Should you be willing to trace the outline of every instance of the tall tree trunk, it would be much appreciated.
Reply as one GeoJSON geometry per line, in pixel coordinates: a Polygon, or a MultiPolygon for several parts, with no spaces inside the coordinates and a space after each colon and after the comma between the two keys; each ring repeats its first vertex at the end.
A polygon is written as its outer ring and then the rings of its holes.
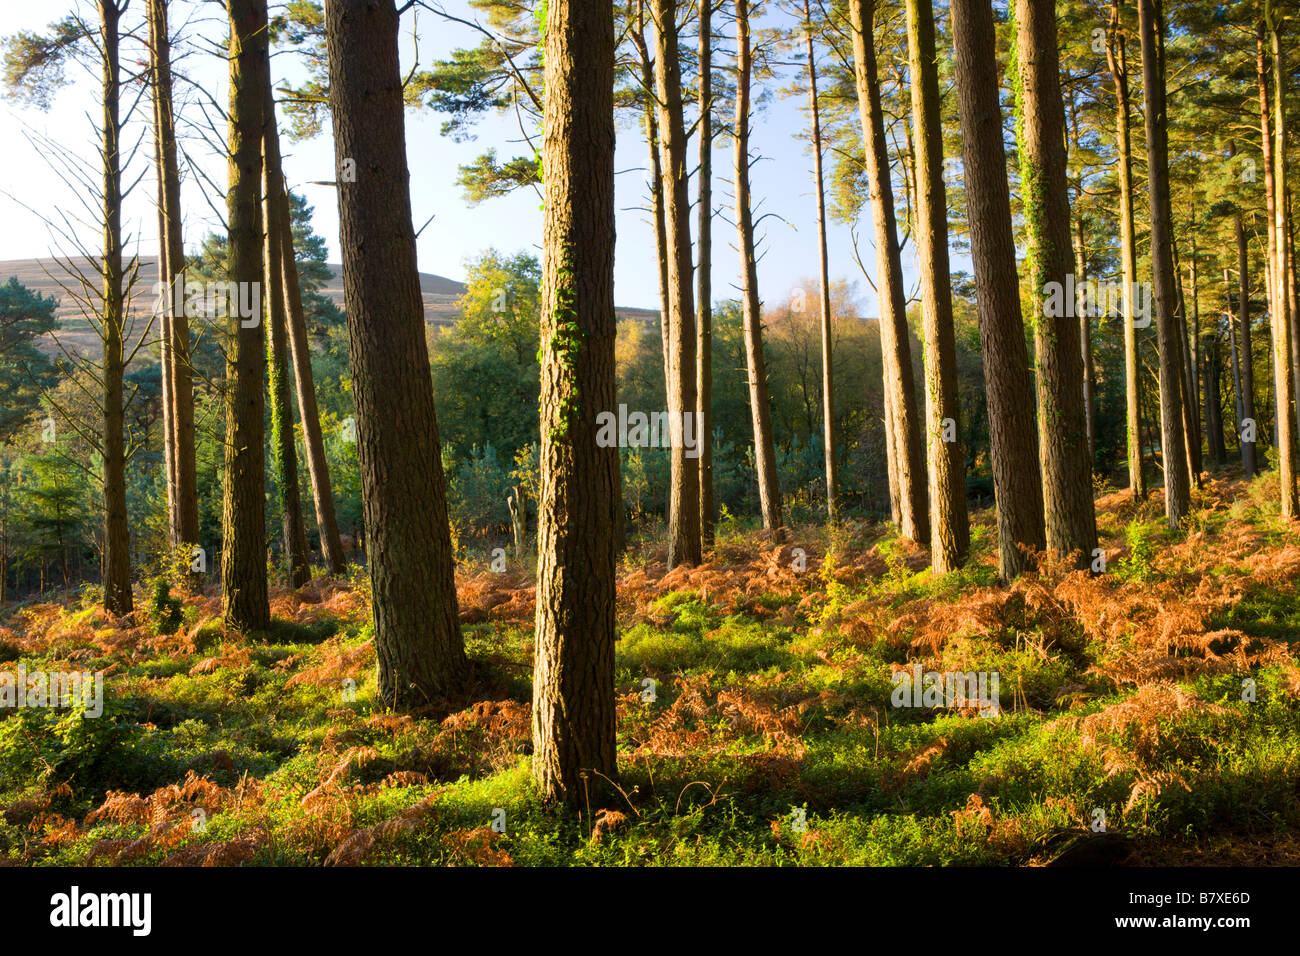
{"type": "Polygon", "coordinates": [[[1107,32],[1106,54],[1116,96],[1117,165],[1120,189],[1120,205],[1122,292],[1124,337],[1127,457],[1130,488],[1136,500],[1146,499],[1146,486],[1143,473],[1139,383],[1138,344],[1133,295],[1137,279],[1130,125],[1130,106],[1126,46],[1120,22],[1120,0],[1112,0],[1110,26],[1107,32]]]}
{"type": "Polygon", "coordinates": [[[818,95],[818,78],[810,3],[805,0],[803,6],[806,48],[808,61],[809,99],[814,167],[819,261],[821,353],[822,364],[823,432],[827,518],[833,524],[838,518],[837,492],[838,487],[833,384],[833,350],[823,162],[823,146],[820,105],[818,95]]]}
{"type": "Polygon", "coordinates": [[[228,274],[233,296],[254,304],[255,316],[243,320],[232,307],[226,369],[226,436],[224,452],[222,578],[223,614],[226,626],[243,631],[264,629],[270,622],[265,535],[264,482],[265,345],[261,295],[263,277],[260,197],[265,90],[268,83],[267,6],[264,0],[229,0],[230,39],[229,182],[227,197],[228,247],[228,274]]]}
{"type": "MultiPolygon", "coordinates": [[[[272,87],[267,82],[264,97],[263,190],[265,309],[263,314],[269,326],[268,345],[268,367],[272,433],[271,445],[281,508],[283,553],[291,587],[298,588],[310,581],[311,573],[305,526],[301,506],[292,401],[290,391],[283,234],[290,214],[283,184],[278,128],[272,87]]],[[[266,68],[269,79],[269,60],[266,68]]]]}
{"type": "Polygon", "coordinates": [[[1190,482],[1185,454],[1185,433],[1181,408],[1182,388],[1181,352],[1173,261],[1172,216],[1169,185],[1163,14],[1161,0],[1138,0],[1141,41],[1148,161],[1154,303],[1157,327],[1162,455],[1164,468],[1166,512],[1169,527],[1176,529],[1190,509],[1190,482]]]}
{"type": "Polygon", "coordinates": [[[948,215],[943,163],[943,141],[934,18],[930,0],[906,0],[913,137],[915,144],[916,232],[923,307],[926,409],[925,428],[928,464],[932,569],[939,575],[958,569],[965,561],[970,545],[965,483],[965,455],[958,428],[957,365],[948,245],[948,215]]]}
{"type": "Polygon", "coordinates": [[[310,347],[301,292],[288,195],[282,172],[277,190],[282,193],[285,213],[282,219],[280,236],[289,340],[300,419],[302,424],[307,467],[312,489],[314,506],[323,557],[330,574],[341,575],[346,569],[346,558],[342,547],[315,391],[310,347]]]}
{"type": "Polygon", "coordinates": [[[1201,440],[1194,389],[1195,374],[1191,360],[1191,354],[1187,328],[1186,307],[1178,245],[1175,239],[1173,243],[1173,268],[1177,299],[1177,330],[1179,339],[1180,361],[1182,372],[1181,390],[1182,394],[1181,404],[1185,439],[1185,453],[1188,462],[1189,476],[1198,489],[1202,487],[1201,472],[1201,440]]]}
{"type": "Polygon", "coordinates": [[[697,433],[701,442],[698,462],[700,494],[701,543],[704,550],[712,549],[715,535],[713,459],[712,372],[712,302],[711,279],[712,171],[713,125],[712,51],[713,41],[711,22],[714,0],[700,0],[699,43],[699,62],[698,185],[698,241],[699,247],[697,317],[697,433]]]}
{"type": "Polygon", "coordinates": [[[612,410],[615,401],[614,234],[614,30],[611,6],[603,0],[550,0],[546,22],[544,144],[545,191],[541,379],[541,480],[533,715],[533,775],[544,796],[581,804],[591,791],[605,789],[597,774],[611,778],[616,774],[614,669],[615,613],[615,554],[612,533],[619,473],[618,449],[597,447],[597,413],[612,410]]]}
{"type": "Polygon", "coordinates": [[[990,0],[951,0],[952,31],[955,45],[955,74],[961,122],[966,192],[985,381],[998,528],[999,569],[1003,578],[1011,579],[1033,564],[1027,550],[1041,550],[1045,544],[1043,501],[1033,418],[1033,403],[1020,302],[1002,125],[993,14],[990,0]]]}
{"type": "Polygon", "coordinates": [[[668,258],[663,190],[663,179],[658,121],[658,107],[653,98],[655,84],[653,60],[646,39],[645,0],[638,0],[636,29],[630,31],[630,38],[637,51],[642,83],[646,92],[645,121],[650,163],[650,192],[652,217],[654,229],[660,312],[660,328],[666,389],[671,378],[668,325],[670,309],[668,290],[668,258]]]}
{"type": "Polygon", "coordinates": [[[892,417],[894,442],[888,448],[894,459],[900,494],[900,534],[921,544],[929,545],[927,481],[918,416],[898,238],[874,36],[875,0],[848,0],[854,55],[855,81],[872,202],[875,239],[883,374],[887,416],[892,417]]]}
{"type": "Polygon", "coordinates": [[[121,190],[119,42],[120,10],[115,0],[99,0],[102,65],[103,255],[102,269],[104,315],[102,325],[104,352],[102,361],[103,399],[103,474],[102,483],[105,527],[103,577],[105,611],[122,616],[133,610],[130,535],[127,519],[124,419],[124,341],[126,317],[121,232],[121,190]]]}
{"type": "Polygon", "coordinates": [[[1247,420],[1254,423],[1255,417],[1253,354],[1250,305],[1249,262],[1248,244],[1242,214],[1238,209],[1234,222],[1238,255],[1238,298],[1237,319],[1240,339],[1238,397],[1239,410],[1238,433],[1244,472],[1247,480],[1253,479],[1257,472],[1256,440],[1244,441],[1241,436],[1242,423],[1247,420]]]}
{"type": "MultiPolygon", "coordinates": [[[[1095,388],[1096,379],[1093,355],[1091,328],[1093,307],[1090,303],[1088,308],[1079,310],[1078,318],[1081,356],[1083,367],[1083,399],[1090,468],[1095,467],[1096,457],[1096,411],[1095,388]]],[[[1076,218],[1077,236],[1074,252],[1076,284],[1085,283],[1089,279],[1086,240],[1086,223],[1081,212],[1076,218]]]]}
{"type": "MultiPolygon", "coordinates": [[[[685,417],[695,417],[697,406],[697,343],[693,288],[689,191],[677,16],[679,0],[654,0],[656,94],[658,101],[668,266],[670,375],[668,385],[670,427],[672,431],[668,566],[697,565],[702,557],[701,542],[699,469],[684,443],[685,417]]],[[[701,440],[697,421],[693,433],[701,440]]]]}
{"type": "Polygon", "coordinates": [[[164,394],[169,406],[165,421],[171,451],[170,473],[174,478],[169,501],[169,532],[172,546],[197,544],[199,532],[193,391],[188,319],[183,310],[176,311],[174,289],[184,287],[186,268],[183,244],[179,170],[172,93],[172,78],[166,0],[148,0],[147,14],[149,22],[157,163],[160,187],[161,254],[159,264],[159,280],[165,291],[163,318],[163,348],[166,356],[164,394]]]}
{"type": "Polygon", "coordinates": [[[1295,471],[1296,411],[1294,405],[1295,387],[1291,372],[1291,310],[1289,276],[1289,230],[1286,199],[1287,192],[1286,68],[1281,39],[1280,17],[1271,0],[1265,0],[1264,7],[1271,58],[1273,87],[1272,94],[1272,196],[1270,204],[1274,257],[1272,261],[1275,308],[1271,317],[1274,342],[1274,379],[1277,418],[1276,435],[1281,493],[1281,518],[1290,520],[1300,516],[1300,498],[1297,494],[1295,471]]]}
{"type": "Polygon", "coordinates": [[[369,569],[373,596],[379,693],[383,706],[404,709],[426,705],[461,688],[468,669],[459,627],[453,555],[412,222],[398,46],[398,15],[391,0],[326,0],[325,13],[329,70],[329,100],[334,132],[336,169],[355,163],[355,182],[339,176],[340,239],[369,569]]]}
{"type": "Polygon", "coordinates": [[[1203,338],[1203,384],[1202,393],[1207,434],[1207,445],[1211,460],[1216,465],[1221,466],[1226,463],[1227,456],[1220,399],[1222,387],[1222,352],[1220,328],[1217,320],[1211,332],[1203,338]]]}
{"type": "Polygon", "coordinates": [[[1060,90],[1055,0],[1017,0],[1015,13],[1017,29],[1017,133],[1027,229],[1032,288],[1042,304],[1033,324],[1038,375],[1038,428],[1047,547],[1065,557],[1075,553],[1079,566],[1088,567],[1097,544],[1083,387],[1084,373],[1078,323],[1073,313],[1075,303],[1065,294],[1071,263],[1070,213],[1066,177],[1064,108],[1060,90]],[[1063,308],[1049,309],[1053,287],[1061,291],[1054,297],[1063,308]]]}
{"type": "Polygon", "coordinates": [[[749,179],[750,90],[752,75],[749,23],[751,0],[737,0],[735,11],[737,35],[737,82],[734,129],[735,145],[735,206],[742,274],[741,295],[751,414],[753,427],[755,467],[759,491],[760,509],[765,530],[779,532],[782,527],[782,505],[777,475],[765,357],[763,348],[761,306],[759,295],[749,179]]]}

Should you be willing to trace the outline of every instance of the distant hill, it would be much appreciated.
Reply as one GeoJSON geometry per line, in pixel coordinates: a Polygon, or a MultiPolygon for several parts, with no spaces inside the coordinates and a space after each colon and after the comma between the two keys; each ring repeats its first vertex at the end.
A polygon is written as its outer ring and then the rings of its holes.
{"type": "MultiPolygon", "coordinates": [[[[59,284],[76,289],[78,284],[69,280],[62,266],[52,259],[0,260],[0,283],[15,275],[26,287],[61,300],[56,312],[60,324],[59,337],[66,347],[96,355],[100,349],[98,337],[80,313],[77,303],[59,284]]],[[[458,317],[457,302],[467,289],[464,283],[435,274],[419,273],[426,322],[439,325],[451,325],[458,317]]],[[[152,303],[152,288],[158,277],[157,257],[141,257],[135,295],[131,305],[132,315],[146,316],[152,303]]],[[[319,291],[342,309],[345,304],[341,264],[328,264],[333,276],[319,291]]],[[[658,311],[620,307],[615,310],[620,319],[630,319],[657,326],[659,319],[658,311]]],[[[74,259],[73,264],[93,276],[94,268],[86,259],[74,259]]],[[[51,340],[50,349],[56,348],[51,340]]]]}

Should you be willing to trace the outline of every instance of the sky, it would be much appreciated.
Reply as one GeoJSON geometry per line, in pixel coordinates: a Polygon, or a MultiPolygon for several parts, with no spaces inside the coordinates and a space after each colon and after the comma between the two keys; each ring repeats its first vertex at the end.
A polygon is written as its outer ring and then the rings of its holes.
{"type": "MultiPolygon", "coordinates": [[[[432,218],[417,240],[420,271],[464,280],[466,261],[493,247],[505,253],[529,251],[541,258],[541,214],[539,197],[531,188],[470,207],[456,184],[458,168],[494,146],[502,159],[525,153],[514,117],[489,116],[474,127],[475,140],[459,144],[441,134],[442,117],[425,109],[406,113],[406,137],[415,228],[432,218]]],[[[76,195],[51,169],[45,150],[27,139],[35,131],[92,164],[97,163],[94,121],[99,109],[98,77],[71,63],[66,72],[72,83],[58,92],[48,113],[0,99],[0,260],[46,257],[67,251],[38,214],[88,218],[76,195]]],[[[816,212],[804,100],[774,97],[754,119],[753,147],[765,157],[752,168],[752,188],[766,234],[766,254],[759,264],[760,295],[767,304],[783,302],[797,285],[818,275],[816,212]]],[[[620,125],[616,158],[616,302],[623,307],[658,308],[658,280],[653,232],[643,207],[646,203],[647,147],[638,129],[620,125]]],[[[330,262],[341,262],[335,190],[311,182],[333,180],[333,147],[328,121],[317,139],[283,144],[287,180],[314,205],[313,229],[328,241],[330,262]]],[[[172,33],[188,17],[188,40],[173,53],[206,96],[225,106],[228,93],[225,62],[210,51],[224,35],[225,21],[220,4],[172,0],[172,33]]],[[[143,98],[123,139],[126,148],[139,141],[139,149],[124,182],[143,176],[124,209],[124,231],[131,251],[155,256],[157,239],[148,97],[143,98]]],[[[714,198],[726,218],[714,219],[714,298],[734,297],[739,271],[731,212],[732,143],[720,136],[714,158],[714,198]]],[[[25,5],[11,0],[0,6],[0,37],[22,30],[38,31],[75,9],[93,18],[95,5],[87,0],[57,0],[25,5]]],[[[182,173],[186,251],[194,251],[205,233],[224,228],[210,204],[225,205],[194,173],[182,173]]],[[[855,282],[861,315],[876,316],[876,298],[854,258],[849,225],[829,224],[830,278],[855,282]]],[[[476,45],[479,36],[465,26],[443,22],[424,10],[418,16],[418,63],[425,65],[457,48],[476,45]]],[[[189,152],[206,176],[224,188],[225,159],[196,133],[203,122],[199,95],[191,92],[180,119],[191,123],[189,152]]],[[[304,71],[291,55],[276,55],[271,63],[275,84],[301,79],[304,71]]],[[[403,71],[416,60],[410,11],[402,19],[403,71]]],[[[121,61],[127,70],[146,57],[142,42],[124,41],[121,61]]],[[[90,250],[100,250],[99,228],[92,219],[77,228],[90,250]]],[[[476,15],[465,0],[446,0],[449,13],[470,18],[476,15]]],[[[858,229],[860,237],[872,235],[868,211],[858,229]]],[[[861,255],[871,268],[875,255],[864,239],[861,255]]],[[[128,7],[129,21],[141,18],[140,3],[128,7]]]]}

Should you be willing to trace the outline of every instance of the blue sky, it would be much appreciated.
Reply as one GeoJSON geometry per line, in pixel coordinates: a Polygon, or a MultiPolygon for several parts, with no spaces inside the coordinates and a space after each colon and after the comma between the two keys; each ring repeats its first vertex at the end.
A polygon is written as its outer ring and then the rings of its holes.
{"type": "MultiPolygon", "coordinates": [[[[493,146],[503,158],[517,153],[519,132],[513,118],[488,117],[474,129],[476,140],[460,144],[440,135],[441,116],[425,111],[407,112],[406,131],[415,227],[435,216],[417,240],[420,270],[463,279],[465,260],[492,246],[509,253],[526,248],[540,256],[541,216],[537,195],[530,190],[469,207],[456,184],[457,168],[493,146]]],[[[761,295],[768,304],[784,300],[795,285],[817,275],[815,208],[803,102],[773,97],[756,119],[753,147],[767,157],[753,168],[753,192],[767,218],[767,254],[759,266],[761,295]]],[[[30,128],[95,162],[92,119],[98,109],[98,79],[74,63],[67,71],[73,84],[59,92],[49,113],[0,102],[0,189],[48,216],[58,208],[84,217],[75,195],[58,179],[39,150],[23,138],[30,128]]],[[[657,273],[652,232],[644,213],[647,148],[637,128],[620,128],[616,161],[617,189],[616,299],[621,306],[657,307],[657,273]]],[[[312,180],[332,180],[333,147],[327,126],[316,140],[284,144],[286,175],[315,207],[314,227],[329,243],[331,261],[339,261],[336,200],[332,187],[309,185],[312,180]]],[[[152,144],[146,98],[123,141],[129,145],[143,135],[132,172],[144,176],[127,205],[123,228],[140,254],[154,255],[157,243],[151,162],[152,144]]],[[[60,249],[40,218],[6,195],[0,195],[0,260],[49,256],[60,249]]],[[[85,0],[54,0],[44,4],[6,3],[0,10],[0,36],[43,27],[76,8],[93,17],[93,5],[85,0]]],[[[853,258],[849,227],[832,223],[830,235],[830,276],[856,282],[863,314],[876,315],[875,297],[853,258]]],[[[475,33],[457,24],[444,24],[425,11],[419,18],[421,64],[478,41],[475,33]]],[[[221,197],[202,198],[198,179],[191,175],[183,185],[186,248],[193,249],[204,234],[221,226],[208,201],[223,209],[221,197]]],[[[732,226],[715,219],[713,286],[717,299],[731,296],[739,265],[732,226]]],[[[181,65],[209,95],[224,106],[227,89],[224,61],[196,46],[181,65]]],[[[219,39],[225,27],[220,5],[173,2],[172,27],[189,15],[193,33],[219,39]]],[[[730,221],[730,180],[732,161],[731,140],[721,138],[715,156],[715,199],[730,221]]],[[[192,155],[214,182],[224,184],[225,159],[196,137],[190,143],[192,155]]],[[[302,76],[291,56],[275,56],[272,68],[277,82],[302,76]]],[[[403,17],[403,69],[409,68],[413,57],[410,12],[403,17]]],[[[142,45],[123,44],[124,68],[145,57],[142,45]]],[[[92,222],[78,230],[89,248],[99,250],[98,229],[92,222]]],[[[447,9],[456,15],[473,16],[465,0],[448,0],[447,9]]],[[[184,111],[196,124],[203,121],[193,101],[184,111]]],[[[862,258],[871,268],[875,255],[864,243],[862,258]]],[[[141,17],[140,4],[131,4],[127,19],[141,17]]],[[[864,218],[858,234],[871,236],[871,223],[864,218]]]]}

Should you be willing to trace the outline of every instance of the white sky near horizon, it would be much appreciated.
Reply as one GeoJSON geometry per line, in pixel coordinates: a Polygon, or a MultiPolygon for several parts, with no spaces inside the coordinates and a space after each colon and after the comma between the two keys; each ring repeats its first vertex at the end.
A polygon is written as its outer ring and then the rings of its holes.
{"type": "MultiPolygon", "coordinates": [[[[406,138],[415,228],[434,216],[417,240],[420,271],[464,280],[466,261],[491,247],[508,254],[525,249],[540,257],[541,218],[539,197],[531,188],[469,207],[456,183],[457,169],[493,146],[501,159],[526,153],[514,117],[487,116],[474,127],[475,140],[459,144],[439,133],[444,117],[427,110],[406,111],[406,138]]],[[[0,99],[0,260],[42,258],[66,253],[70,246],[52,236],[42,217],[85,215],[76,196],[27,137],[33,131],[74,152],[95,171],[99,76],[72,62],[66,71],[71,84],[56,93],[48,113],[0,99]]],[[[752,168],[752,187],[759,214],[773,214],[759,227],[767,236],[758,276],[765,303],[783,302],[795,286],[818,275],[815,209],[805,100],[774,97],[754,119],[753,148],[765,157],[752,168]]],[[[653,233],[645,211],[647,148],[639,129],[622,124],[617,142],[615,295],[618,306],[658,309],[658,282],[653,233]]],[[[322,134],[314,140],[283,143],[286,177],[314,208],[313,228],[328,242],[330,262],[341,262],[335,190],[310,181],[333,179],[333,147],[327,116],[322,134]]],[[[140,139],[140,146],[123,184],[142,178],[124,207],[123,228],[132,253],[156,255],[157,232],[148,96],[144,97],[123,137],[124,150],[140,139]]],[[[731,210],[732,141],[720,136],[714,156],[714,201],[723,214],[714,220],[714,299],[733,297],[739,272],[731,210]]],[[[93,4],[83,0],[52,0],[32,5],[6,0],[0,8],[0,38],[21,30],[41,31],[76,8],[93,17],[93,4]]],[[[829,228],[830,276],[854,283],[861,315],[876,316],[876,297],[854,260],[850,227],[831,221],[829,228]]],[[[224,209],[221,196],[201,195],[201,180],[185,170],[182,191],[186,250],[194,251],[205,233],[225,228],[209,204],[224,209]]],[[[225,106],[228,87],[225,61],[191,39],[173,51],[205,94],[225,106]]],[[[480,36],[464,26],[444,23],[422,10],[418,19],[420,64],[425,66],[456,48],[476,45],[480,36]]],[[[221,4],[172,0],[171,32],[189,18],[189,34],[220,40],[226,28],[221,4]]],[[[189,132],[189,150],[208,177],[224,188],[226,159],[189,132]]],[[[305,72],[290,53],[272,57],[275,84],[301,79],[305,72]]],[[[402,18],[403,71],[413,64],[412,13],[402,18]]],[[[126,40],[121,53],[124,73],[145,57],[143,46],[126,40]]],[[[89,250],[100,250],[99,227],[92,222],[78,233],[89,250]]],[[[197,97],[189,95],[180,122],[202,123],[197,97]]],[[[457,16],[474,16],[466,0],[447,0],[447,10],[457,16]]],[[[874,271],[874,253],[867,238],[861,238],[861,258],[874,271]]],[[[915,277],[910,243],[904,254],[909,291],[915,277]]],[[[860,238],[872,235],[869,210],[857,226],[860,238]]],[[[141,2],[127,8],[127,22],[143,19],[141,2]]],[[[775,83],[785,87],[794,74],[786,69],[775,83]]],[[[123,110],[132,100],[124,89],[123,110]]]]}

